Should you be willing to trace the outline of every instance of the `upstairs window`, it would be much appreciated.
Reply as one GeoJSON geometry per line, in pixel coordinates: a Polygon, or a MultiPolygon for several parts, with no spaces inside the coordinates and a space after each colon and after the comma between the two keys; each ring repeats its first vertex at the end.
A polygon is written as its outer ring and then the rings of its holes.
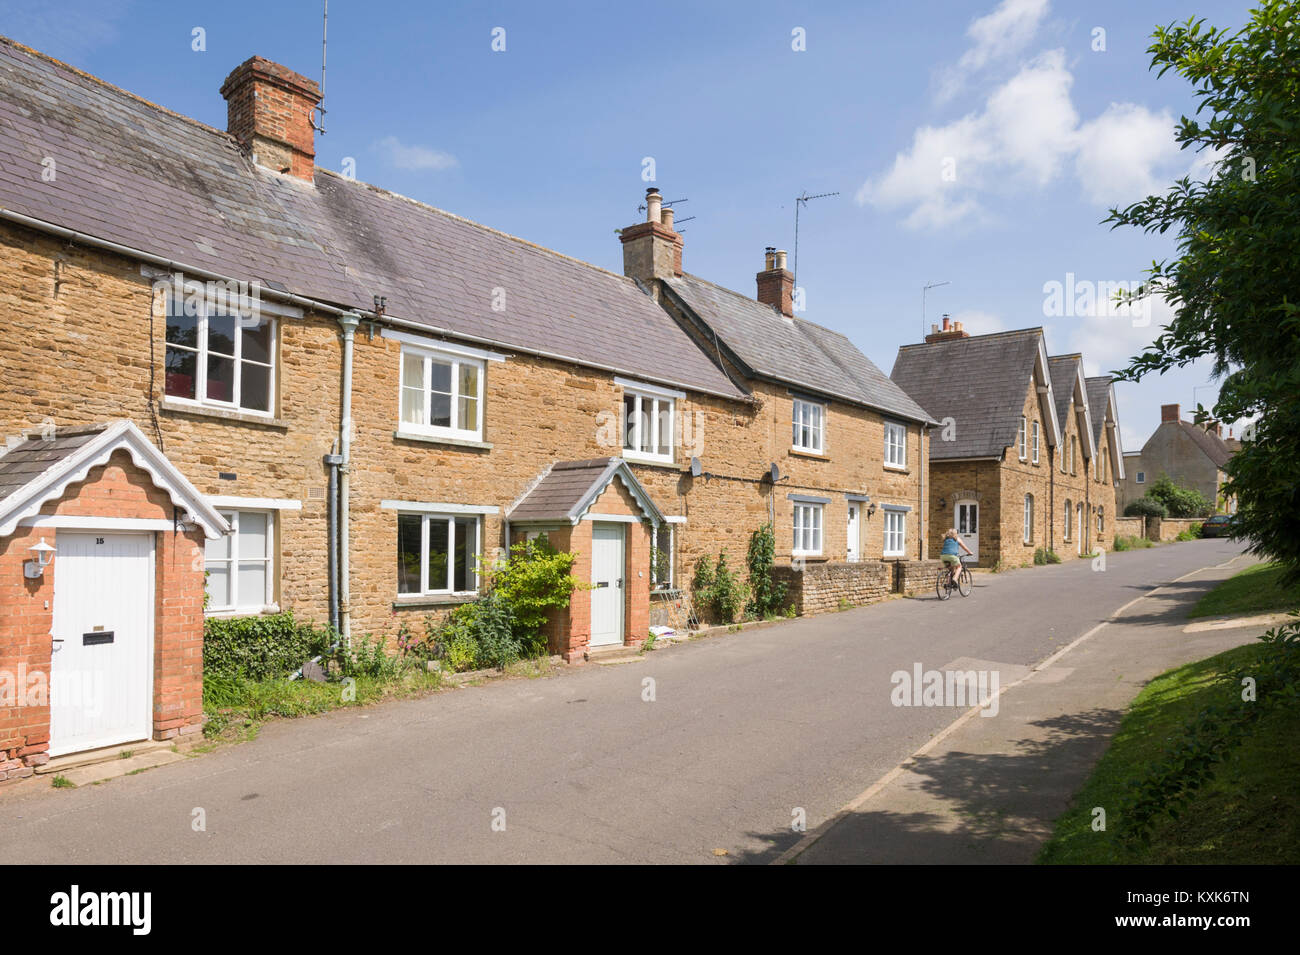
{"type": "Polygon", "coordinates": [[[1022,415],[1020,421],[1020,425],[1017,438],[1018,456],[1021,461],[1027,460],[1027,421],[1026,417],[1022,415]]]}
{"type": "Polygon", "coordinates": [[[1135,482],[1138,484],[1145,484],[1145,471],[1136,471],[1135,482]]]}
{"type": "Polygon", "coordinates": [[[907,431],[904,425],[887,421],[884,425],[884,462],[887,467],[906,468],[906,441],[907,431]]]}
{"type": "Polygon", "coordinates": [[[624,456],[633,459],[671,463],[674,458],[674,439],[675,397],[625,388],[623,398],[624,439],[623,444],[624,456]]]}
{"type": "Polygon", "coordinates": [[[793,430],[792,447],[797,450],[821,454],[824,450],[824,432],[825,406],[819,403],[796,398],[793,402],[793,412],[792,416],[793,430]]]}
{"type": "Polygon", "coordinates": [[[400,391],[400,423],[402,431],[429,436],[481,440],[484,385],[484,364],[481,360],[464,356],[403,346],[401,356],[400,391]]]}
{"type": "Polygon", "coordinates": [[[1040,457],[1040,424],[1036,419],[1032,424],[1032,463],[1038,464],[1040,457]]]}
{"type": "Polygon", "coordinates": [[[201,404],[267,414],[271,413],[274,384],[275,345],[274,320],[259,314],[245,315],[236,308],[197,296],[168,295],[165,353],[165,393],[168,397],[201,404]]]}

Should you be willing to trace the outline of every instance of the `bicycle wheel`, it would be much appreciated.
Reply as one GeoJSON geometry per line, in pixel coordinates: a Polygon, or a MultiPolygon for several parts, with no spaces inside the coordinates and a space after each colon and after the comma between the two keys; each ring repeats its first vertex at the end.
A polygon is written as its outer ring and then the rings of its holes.
{"type": "Polygon", "coordinates": [[[939,600],[947,600],[951,593],[950,575],[946,566],[940,572],[936,580],[936,593],[939,600]]]}
{"type": "Polygon", "coordinates": [[[959,590],[963,597],[969,596],[972,591],[973,585],[973,580],[969,570],[964,567],[958,580],[959,590]]]}

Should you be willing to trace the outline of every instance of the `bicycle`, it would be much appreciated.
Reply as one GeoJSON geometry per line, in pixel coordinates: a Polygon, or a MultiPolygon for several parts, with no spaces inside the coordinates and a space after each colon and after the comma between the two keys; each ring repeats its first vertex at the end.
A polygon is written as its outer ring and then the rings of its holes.
{"type": "Polygon", "coordinates": [[[947,600],[951,595],[953,589],[957,589],[963,597],[969,596],[973,587],[973,579],[964,559],[959,557],[961,569],[954,583],[952,572],[945,566],[936,579],[936,594],[940,600],[947,600]]]}

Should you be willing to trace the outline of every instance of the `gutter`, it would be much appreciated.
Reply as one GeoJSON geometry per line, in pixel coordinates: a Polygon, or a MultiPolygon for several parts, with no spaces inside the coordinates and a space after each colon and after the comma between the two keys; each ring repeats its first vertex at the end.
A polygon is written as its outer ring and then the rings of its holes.
{"type": "Polygon", "coordinates": [[[350,645],[350,479],[352,419],[352,378],[354,335],[362,316],[354,312],[337,317],[343,334],[343,349],[341,379],[340,446],[338,522],[339,526],[339,588],[338,592],[339,630],[344,645],[350,645]]]}

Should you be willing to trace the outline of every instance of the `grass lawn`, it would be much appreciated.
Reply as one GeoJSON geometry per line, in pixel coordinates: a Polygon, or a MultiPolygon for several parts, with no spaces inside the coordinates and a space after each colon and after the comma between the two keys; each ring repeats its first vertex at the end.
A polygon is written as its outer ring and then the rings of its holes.
{"type": "Polygon", "coordinates": [[[1219,765],[1216,776],[1180,810],[1178,819],[1160,818],[1152,829],[1150,845],[1130,851],[1114,839],[1128,781],[1139,777],[1160,758],[1167,742],[1179,738],[1183,725],[1209,703],[1228,700],[1239,688],[1219,682],[1220,675],[1259,657],[1263,645],[1251,644],[1164,673],[1151,682],[1134,701],[1110,747],[1066,813],[1057,820],[1054,835],[1039,853],[1039,864],[1300,864],[1300,749],[1293,744],[1300,731],[1300,707],[1276,710],[1257,725],[1257,731],[1219,765]],[[1107,831],[1092,831],[1093,807],[1105,808],[1107,831]]]}
{"type": "Polygon", "coordinates": [[[1279,564],[1265,563],[1247,568],[1217,586],[1203,596],[1189,613],[1190,618],[1229,614],[1236,615],[1274,611],[1284,611],[1300,608],[1300,582],[1292,581],[1285,587],[1280,585],[1283,574],[1279,564]]]}

